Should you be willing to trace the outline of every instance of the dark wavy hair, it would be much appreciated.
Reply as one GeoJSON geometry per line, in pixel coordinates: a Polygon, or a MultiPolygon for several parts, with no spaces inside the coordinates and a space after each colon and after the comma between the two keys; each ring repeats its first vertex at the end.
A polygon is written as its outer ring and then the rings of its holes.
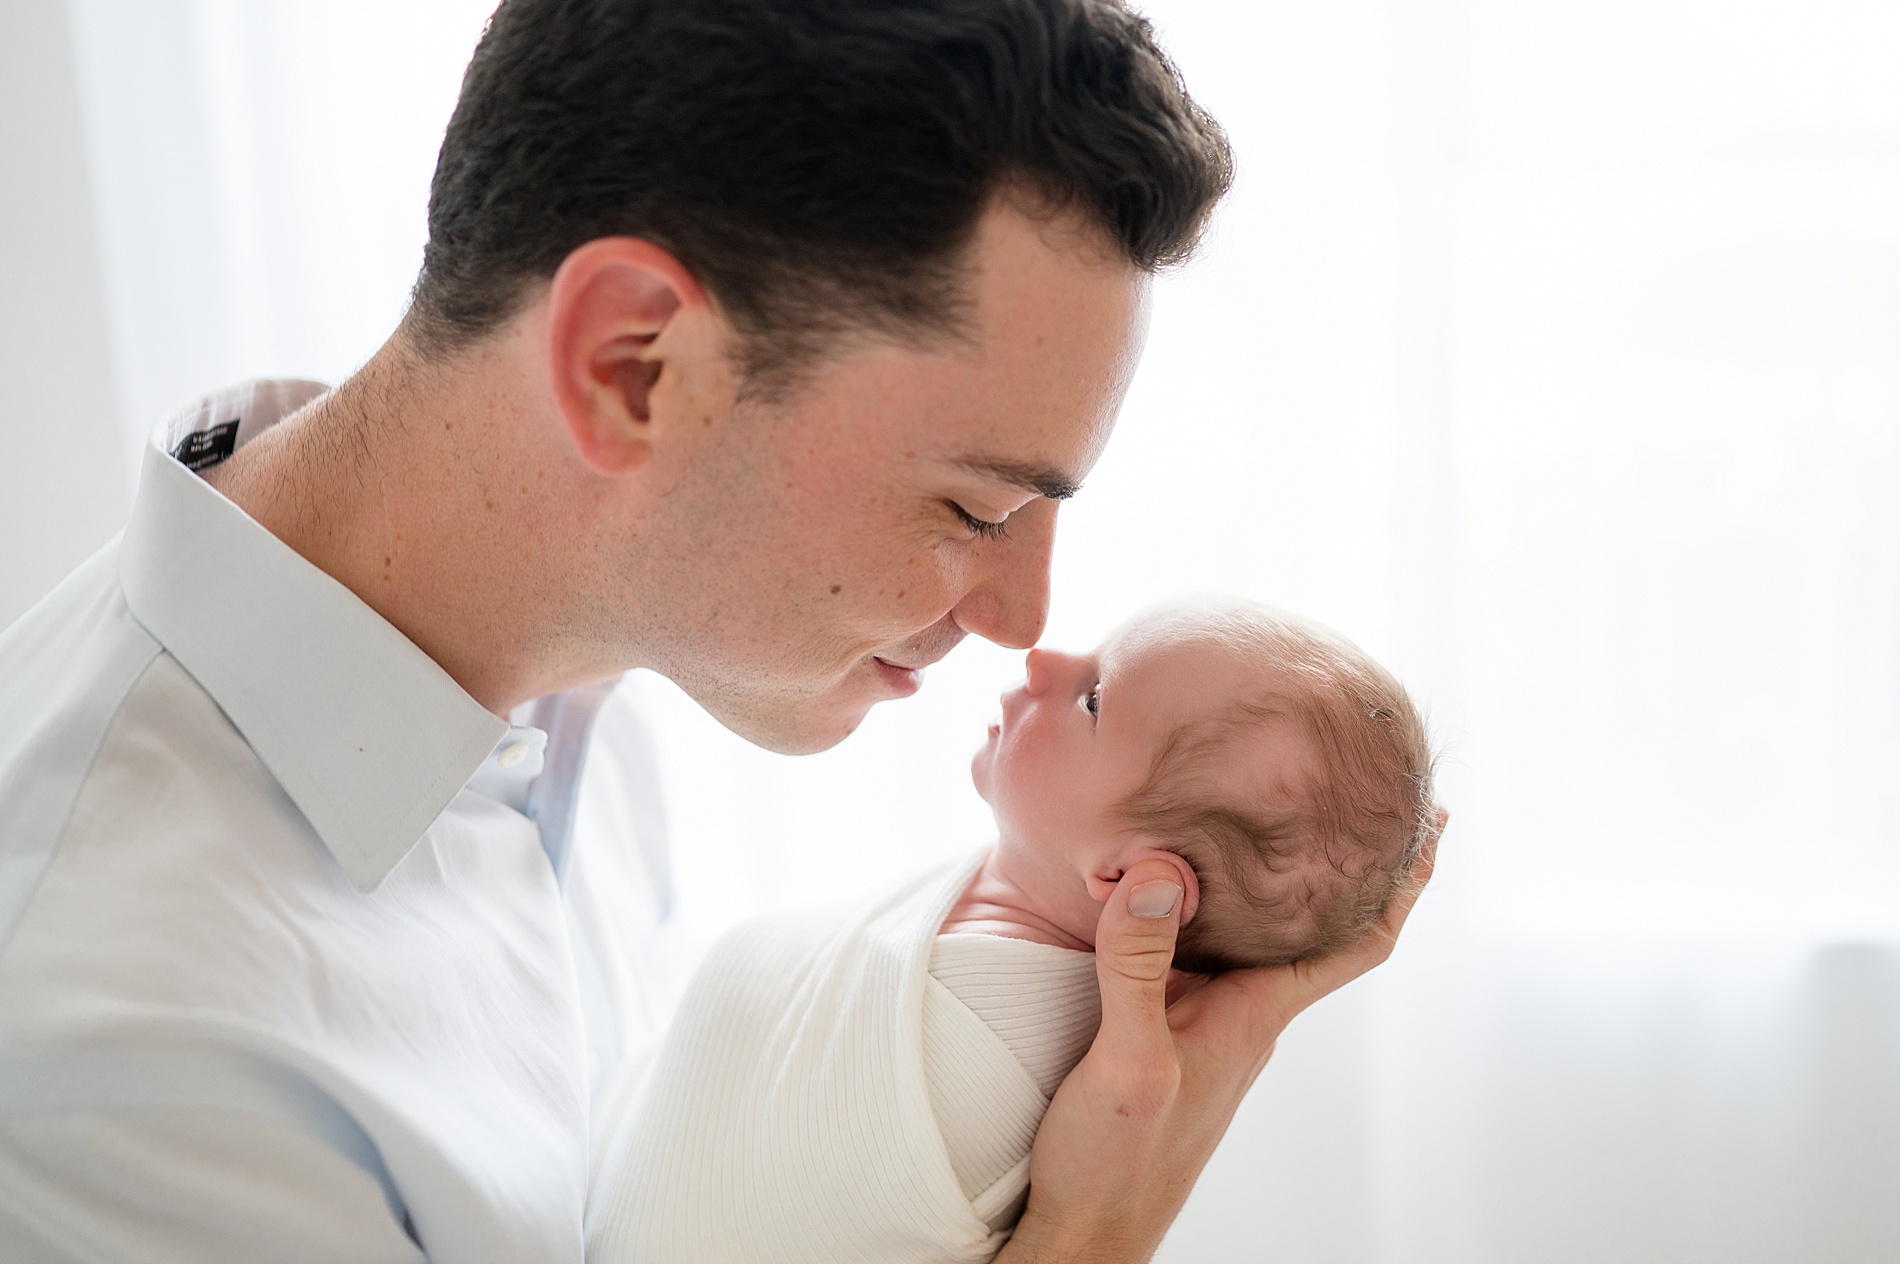
{"type": "Polygon", "coordinates": [[[1231,177],[1231,154],[1219,125],[1190,98],[1148,23],[1117,0],[506,0],[493,15],[468,68],[432,181],[428,241],[407,325],[424,352],[452,351],[505,324],[576,247],[601,236],[641,236],[672,252],[705,286],[737,328],[746,371],[796,365],[840,332],[866,329],[919,340],[956,329],[964,253],[983,210],[997,194],[1020,191],[1048,210],[1081,212],[1133,265],[1152,271],[1187,258],[1231,177]]]}

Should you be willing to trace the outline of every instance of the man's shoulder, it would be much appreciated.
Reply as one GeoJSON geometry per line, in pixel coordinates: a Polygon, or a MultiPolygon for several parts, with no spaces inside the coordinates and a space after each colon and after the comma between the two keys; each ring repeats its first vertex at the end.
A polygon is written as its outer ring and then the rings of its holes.
{"type": "Polygon", "coordinates": [[[0,945],[27,901],[63,827],[99,747],[127,693],[161,651],[157,642],[131,617],[118,582],[118,541],[100,550],[0,636],[0,712],[8,721],[0,730],[0,945]]]}
{"type": "Polygon", "coordinates": [[[119,586],[116,542],[103,549],[0,636],[0,711],[9,721],[0,731],[0,947],[3,951],[59,849],[75,831],[125,847],[144,843],[184,816],[207,821],[231,813],[233,799],[255,799],[276,811],[281,795],[217,705],[134,617],[119,586]]]}
{"type": "MultiPolygon", "coordinates": [[[[557,902],[518,880],[532,829],[480,832],[455,819],[417,864],[375,894],[361,893],[212,692],[139,622],[118,584],[116,555],[95,559],[0,639],[0,967],[0,1165],[57,1165],[34,1197],[35,1224],[71,1211],[90,1226],[125,1202],[161,1226],[192,1215],[240,1233],[282,1208],[324,1217],[323,1232],[370,1233],[401,1251],[405,1216],[503,1244],[573,1239],[584,1184],[585,1065],[557,902]],[[176,1210],[149,1197],[178,1180],[176,1210]],[[486,1196],[497,1188],[517,1193],[499,1212],[486,1196]],[[404,1185],[381,1156],[402,1153],[404,1185]],[[246,1183],[227,1199],[234,1172],[246,1183]]],[[[21,1196],[0,1178],[0,1237],[21,1196]]]]}
{"type": "Polygon", "coordinates": [[[132,618],[119,583],[120,542],[116,537],[74,570],[61,583],[0,634],[0,709],[15,721],[53,711],[70,704],[75,696],[110,684],[110,665],[125,658],[151,659],[159,644],[132,618]]]}

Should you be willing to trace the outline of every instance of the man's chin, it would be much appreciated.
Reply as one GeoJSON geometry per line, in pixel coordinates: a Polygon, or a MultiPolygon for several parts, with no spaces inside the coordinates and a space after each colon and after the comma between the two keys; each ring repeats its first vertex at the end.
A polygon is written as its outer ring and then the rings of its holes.
{"type": "Polygon", "coordinates": [[[876,700],[846,702],[821,698],[790,704],[781,710],[749,709],[738,711],[708,708],[710,714],[731,732],[754,745],[774,753],[789,755],[810,755],[831,749],[855,732],[876,700]]]}
{"type": "Polygon", "coordinates": [[[875,704],[907,697],[921,685],[922,669],[899,668],[874,657],[857,662],[852,669],[808,694],[753,694],[725,689],[710,697],[688,690],[706,711],[734,734],[763,749],[790,755],[814,754],[833,748],[855,732],[875,704]]]}

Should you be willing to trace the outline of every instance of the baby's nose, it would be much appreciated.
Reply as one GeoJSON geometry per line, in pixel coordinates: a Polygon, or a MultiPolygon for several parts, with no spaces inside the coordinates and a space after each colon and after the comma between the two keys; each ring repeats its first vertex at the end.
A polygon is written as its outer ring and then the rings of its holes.
{"type": "Polygon", "coordinates": [[[1025,660],[1028,692],[1037,695],[1061,689],[1071,683],[1082,660],[1076,656],[1041,648],[1028,650],[1025,660]]]}

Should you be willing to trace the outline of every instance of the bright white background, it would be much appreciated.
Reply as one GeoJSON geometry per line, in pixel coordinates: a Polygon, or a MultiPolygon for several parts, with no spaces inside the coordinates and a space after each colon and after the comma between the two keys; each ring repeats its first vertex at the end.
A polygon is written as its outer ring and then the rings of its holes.
{"type": "MultiPolygon", "coordinates": [[[[1900,304],[1900,5],[1872,0],[1154,0],[1151,11],[1197,94],[1232,131],[1241,177],[1201,261],[1161,283],[1149,352],[1111,450],[1062,522],[1050,642],[1084,645],[1143,603],[1191,587],[1241,592],[1330,621],[1394,667],[1431,709],[1453,821],[1437,881],[1393,963],[1295,1025],[1163,1251],[1169,1261],[1826,1261],[1900,1260],[1900,304]]],[[[419,257],[428,173],[485,0],[8,0],[0,13],[0,621],[13,616],[115,529],[130,495],[137,438],[181,398],[245,375],[343,376],[394,326],[419,257]]],[[[699,937],[757,908],[876,881],[984,840],[987,821],[964,767],[1016,657],[970,645],[834,753],[794,762],[742,747],[661,682],[643,681],[663,737],[685,923],[699,937]]]]}

